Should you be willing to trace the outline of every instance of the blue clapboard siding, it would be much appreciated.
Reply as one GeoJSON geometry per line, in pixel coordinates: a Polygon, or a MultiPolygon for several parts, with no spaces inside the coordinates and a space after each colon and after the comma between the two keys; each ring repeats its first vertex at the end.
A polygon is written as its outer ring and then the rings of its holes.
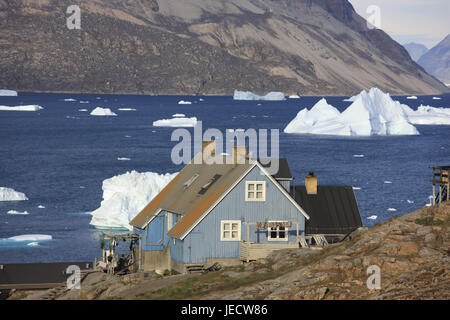
{"type": "Polygon", "coordinates": [[[169,216],[170,214],[172,221],[172,225],[175,223],[176,215],[165,211],[161,211],[146,227],[146,228],[142,230],[134,228],[134,232],[140,235],[142,240],[142,249],[145,251],[161,251],[168,245],[171,240],[167,235],[168,230],[169,216]]]}
{"type": "Polygon", "coordinates": [[[290,180],[278,180],[278,181],[288,193],[290,192],[290,188],[291,182],[290,180]]]}
{"type": "MultiPolygon", "coordinates": [[[[261,173],[259,168],[255,167],[193,230],[183,241],[177,240],[175,245],[170,241],[172,259],[186,263],[205,263],[207,258],[239,258],[239,241],[221,241],[220,236],[221,220],[240,220],[241,222],[241,239],[247,240],[246,225],[242,223],[245,221],[251,222],[278,221],[285,221],[300,222],[299,228],[300,235],[304,234],[305,224],[305,218],[268,177],[261,173]],[[245,202],[245,181],[266,181],[266,201],[262,202],[245,202]]],[[[287,241],[267,241],[267,230],[256,230],[255,226],[251,226],[250,231],[250,241],[262,243],[287,243],[287,241]]],[[[296,242],[296,224],[289,229],[289,242],[296,242]]]]}

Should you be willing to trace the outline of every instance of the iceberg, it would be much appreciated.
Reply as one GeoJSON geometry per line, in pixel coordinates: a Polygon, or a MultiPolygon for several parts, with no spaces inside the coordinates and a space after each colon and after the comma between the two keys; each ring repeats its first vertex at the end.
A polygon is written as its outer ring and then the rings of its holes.
{"type": "Polygon", "coordinates": [[[107,108],[96,107],[90,114],[90,115],[97,116],[116,116],[118,115],[111,111],[111,109],[107,108]]]}
{"type": "Polygon", "coordinates": [[[416,96],[409,96],[405,99],[414,100],[418,99],[418,97],[416,96]]]}
{"type": "Polygon", "coordinates": [[[434,97],[431,99],[436,100],[441,100],[441,98],[439,97],[434,97]]]}
{"type": "Polygon", "coordinates": [[[130,158],[122,157],[118,157],[117,160],[120,161],[130,161],[131,159],[130,158]]]}
{"type": "Polygon", "coordinates": [[[12,90],[1,89],[0,92],[0,96],[18,96],[18,93],[16,91],[12,90]]]}
{"type": "Polygon", "coordinates": [[[281,101],[285,100],[285,96],[283,92],[271,92],[267,94],[264,96],[260,96],[248,91],[244,92],[245,91],[241,91],[235,90],[234,93],[233,99],[236,100],[256,100],[277,101],[281,101]]]}
{"type": "Polygon", "coordinates": [[[175,117],[177,118],[157,120],[153,122],[153,126],[158,127],[195,127],[197,123],[197,118],[195,117],[189,118],[179,117],[175,117]]]}
{"type": "Polygon", "coordinates": [[[111,178],[103,181],[103,199],[99,208],[92,212],[92,218],[90,224],[99,228],[122,228],[130,230],[134,229],[128,224],[169,182],[179,173],[172,173],[160,174],[152,172],[148,172],[140,173],[135,171],[131,171],[111,178]]]}
{"type": "Polygon", "coordinates": [[[290,95],[289,98],[292,99],[298,99],[301,97],[298,95],[290,95]]]}
{"type": "Polygon", "coordinates": [[[192,104],[192,102],[188,101],[186,101],[182,100],[177,103],[179,104],[192,104]]]}
{"type": "Polygon", "coordinates": [[[438,108],[427,106],[420,105],[416,111],[405,105],[402,105],[404,111],[407,115],[408,118],[411,123],[421,125],[450,125],[450,108],[438,108]]]}
{"type": "Polygon", "coordinates": [[[320,100],[311,110],[305,109],[301,110],[293,120],[288,124],[284,130],[285,133],[317,134],[345,136],[366,136],[379,135],[383,136],[396,135],[419,135],[418,130],[410,123],[406,114],[401,104],[397,101],[392,100],[389,94],[384,93],[377,88],[372,88],[369,92],[363,91],[355,98],[353,102],[346,110],[341,113],[335,108],[327,103],[325,99],[320,100]]]}
{"type": "Polygon", "coordinates": [[[30,212],[24,211],[25,212],[21,212],[14,210],[10,210],[6,213],[12,215],[28,215],[29,213],[30,212]]]}
{"type": "Polygon", "coordinates": [[[0,111],[37,111],[43,109],[45,109],[44,108],[38,105],[25,105],[21,106],[0,106],[0,111]]]}
{"type": "Polygon", "coordinates": [[[52,236],[51,235],[33,234],[29,234],[25,235],[21,235],[8,238],[9,240],[18,241],[45,241],[52,240],[52,236]]]}
{"type": "Polygon", "coordinates": [[[172,117],[174,118],[181,117],[185,117],[185,114],[180,114],[176,113],[178,114],[173,114],[172,117]]]}
{"type": "Polygon", "coordinates": [[[0,187],[0,201],[19,201],[28,200],[28,199],[24,193],[15,191],[14,189],[4,187],[0,187]]]}
{"type": "Polygon", "coordinates": [[[65,102],[74,102],[78,100],[71,98],[67,98],[69,99],[64,99],[65,102]]]}
{"type": "Polygon", "coordinates": [[[134,108],[118,108],[119,111],[136,111],[136,109],[134,108]]]}
{"type": "Polygon", "coordinates": [[[372,215],[372,216],[367,217],[367,219],[374,220],[376,220],[378,217],[376,215],[372,215]]]}
{"type": "Polygon", "coordinates": [[[89,110],[85,109],[80,109],[77,111],[82,112],[86,112],[89,110]]]}

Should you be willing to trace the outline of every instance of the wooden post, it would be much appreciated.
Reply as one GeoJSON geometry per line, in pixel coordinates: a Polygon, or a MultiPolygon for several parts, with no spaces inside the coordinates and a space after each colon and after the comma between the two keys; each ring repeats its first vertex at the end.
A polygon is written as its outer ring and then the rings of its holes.
{"type": "Polygon", "coordinates": [[[247,245],[246,243],[247,251],[247,264],[249,261],[249,252],[250,248],[249,250],[250,240],[250,226],[248,222],[245,222],[247,227],[247,245]]]}
{"type": "Polygon", "coordinates": [[[432,205],[435,205],[435,185],[433,182],[433,192],[432,205]]]}
{"type": "Polygon", "coordinates": [[[442,202],[442,186],[443,185],[439,184],[439,204],[443,203],[442,202]]]}

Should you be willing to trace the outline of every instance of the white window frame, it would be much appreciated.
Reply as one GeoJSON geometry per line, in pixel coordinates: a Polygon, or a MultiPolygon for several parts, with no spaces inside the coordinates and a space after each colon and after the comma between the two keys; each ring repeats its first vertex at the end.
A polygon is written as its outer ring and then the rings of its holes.
{"type": "Polygon", "coordinates": [[[241,221],[239,220],[222,220],[221,222],[220,233],[220,237],[221,241],[241,241],[241,221]],[[237,224],[237,238],[232,238],[232,226],[233,224],[237,224]],[[230,237],[224,237],[224,233],[225,231],[230,232],[230,237]],[[229,230],[227,229],[226,231],[225,227],[226,223],[227,224],[231,225],[229,230]]]}
{"type": "Polygon", "coordinates": [[[255,201],[259,202],[262,201],[266,201],[266,181],[246,181],[245,186],[245,201],[255,201]],[[262,198],[258,198],[256,197],[257,189],[257,185],[262,185],[262,191],[261,189],[262,194],[262,198]],[[249,192],[254,192],[254,197],[249,197],[249,192]],[[250,185],[251,186],[255,187],[254,188],[253,190],[249,190],[250,185]]]}
{"type": "MultiPolygon", "coordinates": [[[[287,227],[283,227],[285,228],[284,233],[285,231],[285,238],[278,238],[278,237],[280,230],[278,229],[273,231],[277,232],[277,238],[272,238],[271,236],[272,228],[270,227],[268,227],[268,241],[288,241],[289,239],[289,228],[287,227]]],[[[286,221],[267,221],[270,222],[288,222],[286,221]]]]}

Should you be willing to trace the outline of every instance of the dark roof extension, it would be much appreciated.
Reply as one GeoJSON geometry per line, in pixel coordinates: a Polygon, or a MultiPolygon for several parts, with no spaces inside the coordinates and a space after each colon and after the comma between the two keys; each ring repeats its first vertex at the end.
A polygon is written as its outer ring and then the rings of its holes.
{"type": "Polygon", "coordinates": [[[354,192],[352,186],[318,186],[317,195],[307,194],[305,186],[293,186],[291,189],[291,194],[294,199],[309,215],[310,219],[305,222],[306,234],[346,234],[363,225],[362,223],[354,192]]]}
{"type": "Polygon", "coordinates": [[[258,162],[265,168],[271,167],[269,166],[272,164],[267,162],[270,161],[274,161],[278,160],[279,162],[279,166],[278,171],[277,173],[272,175],[273,178],[283,180],[291,180],[293,179],[292,174],[289,167],[288,162],[286,158],[282,158],[276,159],[271,158],[269,159],[258,159],[258,162]]]}

